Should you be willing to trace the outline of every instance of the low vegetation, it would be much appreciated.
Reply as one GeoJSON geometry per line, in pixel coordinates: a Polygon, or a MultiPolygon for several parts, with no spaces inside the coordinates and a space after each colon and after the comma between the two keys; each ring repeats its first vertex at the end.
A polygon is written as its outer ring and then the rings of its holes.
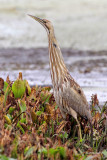
{"type": "Polygon", "coordinates": [[[0,79],[0,159],[3,160],[17,159],[20,160],[63,160],[103,160],[107,158],[107,103],[102,107],[100,107],[98,102],[97,95],[92,95],[91,100],[91,111],[93,118],[93,147],[91,147],[90,142],[90,134],[91,136],[90,126],[87,120],[79,116],[79,120],[81,124],[82,131],[82,135],[83,139],[80,140],[78,137],[78,128],[77,124],[73,118],[68,114],[65,121],[62,117],[59,109],[56,104],[50,87],[40,87],[36,86],[31,88],[26,80],[22,80],[22,75],[23,74],[19,73],[19,77],[14,83],[10,81],[9,76],[5,82],[1,77],[0,79]]]}

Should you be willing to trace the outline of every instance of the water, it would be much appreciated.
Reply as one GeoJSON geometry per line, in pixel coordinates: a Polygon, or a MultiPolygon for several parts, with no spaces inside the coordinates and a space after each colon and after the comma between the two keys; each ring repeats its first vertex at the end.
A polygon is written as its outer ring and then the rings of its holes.
{"type": "Polygon", "coordinates": [[[34,15],[51,20],[54,26],[56,35],[57,38],[61,47],[64,47],[85,50],[107,50],[107,42],[106,44],[107,38],[107,0],[60,0],[62,1],[54,0],[18,0],[17,2],[14,0],[0,0],[0,47],[22,47],[26,48],[39,47],[47,47],[47,36],[45,31],[42,26],[26,15],[30,14],[34,15]]]}
{"type": "Polygon", "coordinates": [[[0,77],[6,78],[9,73],[10,79],[14,81],[17,77],[20,70],[23,74],[23,78],[28,80],[30,85],[51,85],[50,72],[49,67],[48,48],[47,50],[48,42],[46,32],[42,26],[26,15],[30,14],[38,16],[42,18],[46,18],[52,21],[59,44],[62,49],[65,62],[71,74],[81,86],[83,88],[89,102],[92,96],[90,95],[97,93],[100,104],[104,104],[105,101],[107,101],[107,0],[64,0],[60,1],[56,0],[19,0],[17,2],[13,0],[0,0],[0,77]]]}
{"type": "MultiPolygon", "coordinates": [[[[107,59],[106,52],[97,52],[81,51],[73,50],[69,48],[70,49],[62,49],[62,50],[64,57],[65,62],[71,74],[74,78],[80,85],[83,89],[87,97],[88,101],[92,100],[91,99],[92,94],[97,94],[101,105],[103,105],[106,100],[107,102],[107,59]]],[[[19,72],[23,72],[23,78],[28,80],[28,81],[31,86],[40,85],[52,85],[51,82],[49,65],[48,48],[25,49],[21,48],[15,49],[17,48],[11,49],[13,48],[9,49],[10,48],[6,49],[0,49],[0,77],[6,79],[7,75],[9,75],[11,80],[14,81],[17,77],[19,72]]]]}

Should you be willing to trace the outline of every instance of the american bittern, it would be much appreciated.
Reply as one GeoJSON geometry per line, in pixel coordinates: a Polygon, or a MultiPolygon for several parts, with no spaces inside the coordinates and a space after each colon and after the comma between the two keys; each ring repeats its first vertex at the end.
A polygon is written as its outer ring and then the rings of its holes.
{"type": "MultiPolygon", "coordinates": [[[[52,83],[53,85],[53,89],[54,95],[56,102],[60,109],[63,118],[66,118],[66,115],[67,113],[73,116],[77,122],[77,123],[79,127],[80,138],[82,138],[80,124],[77,118],[77,116],[78,114],[84,117],[87,117],[90,123],[91,127],[91,131],[92,131],[92,127],[91,122],[92,119],[88,103],[82,89],[81,88],[75,81],[71,76],[68,71],[64,62],[60,48],[55,37],[53,25],[52,26],[51,22],[45,19],[41,19],[37,17],[33,16],[30,15],[30,16],[41,24],[46,30],[48,35],[49,47],[50,66],[52,83]]],[[[92,139],[91,140],[92,142],[92,139]]]]}

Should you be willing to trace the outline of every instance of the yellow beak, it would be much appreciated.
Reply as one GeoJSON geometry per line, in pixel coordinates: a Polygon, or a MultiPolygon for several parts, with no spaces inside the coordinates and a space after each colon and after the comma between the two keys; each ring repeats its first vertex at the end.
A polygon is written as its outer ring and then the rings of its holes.
{"type": "Polygon", "coordinates": [[[46,26],[45,24],[47,23],[42,19],[35,16],[29,15],[29,14],[27,15],[31,17],[40,23],[41,25],[46,26]]]}

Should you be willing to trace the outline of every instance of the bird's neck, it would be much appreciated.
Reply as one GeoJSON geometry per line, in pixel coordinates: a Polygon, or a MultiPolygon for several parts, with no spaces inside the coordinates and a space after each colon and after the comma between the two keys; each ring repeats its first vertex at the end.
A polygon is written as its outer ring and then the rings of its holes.
{"type": "Polygon", "coordinates": [[[58,45],[57,41],[55,37],[54,32],[50,32],[48,36],[49,40],[48,38],[49,42],[49,53],[50,63],[51,77],[54,88],[58,86],[60,83],[61,85],[61,82],[67,71],[67,69],[65,65],[61,51],[58,45]]]}

